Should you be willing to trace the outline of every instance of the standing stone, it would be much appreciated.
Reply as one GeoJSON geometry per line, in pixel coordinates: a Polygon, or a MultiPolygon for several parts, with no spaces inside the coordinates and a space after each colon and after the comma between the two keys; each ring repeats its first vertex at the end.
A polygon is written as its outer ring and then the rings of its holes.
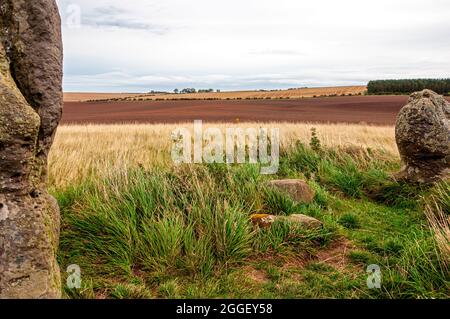
{"type": "Polygon", "coordinates": [[[59,268],[56,260],[56,256],[59,239],[59,210],[56,201],[47,193],[47,158],[62,111],[62,53],[61,24],[58,9],[54,0],[2,0],[0,4],[0,298],[61,298],[61,288],[59,268]]]}
{"type": "Polygon", "coordinates": [[[449,176],[450,158],[450,104],[441,96],[430,90],[425,90],[411,94],[408,104],[402,108],[397,118],[396,133],[396,140],[400,154],[405,166],[401,172],[396,175],[399,180],[403,180],[411,183],[421,183],[426,184],[434,182],[449,176]]]}

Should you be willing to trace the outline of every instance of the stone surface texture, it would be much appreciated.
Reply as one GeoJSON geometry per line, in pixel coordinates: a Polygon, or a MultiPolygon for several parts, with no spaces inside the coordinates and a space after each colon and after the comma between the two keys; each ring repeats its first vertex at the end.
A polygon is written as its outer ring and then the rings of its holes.
{"type": "Polygon", "coordinates": [[[60,274],[56,258],[59,236],[59,210],[55,199],[47,193],[47,158],[62,111],[62,53],[61,24],[58,9],[54,0],[2,0],[0,4],[0,298],[61,298],[60,274]]]}
{"type": "Polygon", "coordinates": [[[396,127],[396,140],[401,157],[405,167],[396,175],[397,179],[406,181],[412,183],[417,183],[426,184],[435,182],[449,177],[450,157],[450,104],[441,96],[429,90],[425,90],[411,94],[408,104],[402,108],[398,115],[396,127]]]}
{"type": "Polygon", "coordinates": [[[297,202],[309,204],[314,200],[315,196],[315,192],[304,180],[296,179],[287,179],[285,180],[273,180],[269,182],[269,186],[273,187],[284,193],[288,194],[293,200],[297,202]]]}

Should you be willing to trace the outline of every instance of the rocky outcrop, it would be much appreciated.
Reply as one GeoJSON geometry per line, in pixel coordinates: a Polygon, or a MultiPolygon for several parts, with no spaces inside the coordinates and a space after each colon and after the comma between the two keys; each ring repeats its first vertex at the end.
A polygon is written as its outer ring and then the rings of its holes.
{"type": "Polygon", "coordinates": [[[47,173],[47,158],[62,111],[62,47],[59,12],[54,0],[2,0],[0,8],[0,192],[0,298],[59,298],[61,294],[60,276],[56,258],[59,236],[59,210],[56,202],[46,191],[47,173]]]}
{"type": "Polygon", "coordinates": [[[429,90],[413,93],[410,97],[407,105],[402,108],[397,118],[396,131],[396,140],[400,154],[405,166],[401,172],[395,175],[397,179],[406,181],[412,183],[421,183],[425,184],[434,182],[449,176],[450,158],[450,104],[441,96],[429,90]]]}
{"type": "Polygon", "coordinates": [[[314,200],[315,196],[315,192],[305,181],[298,179],[287,179],[285,180],[273,180],[269,182],[269,186],[273,187],[278,190],[289,195],[293,200],[297,202],[309,204],[314,200]]]}

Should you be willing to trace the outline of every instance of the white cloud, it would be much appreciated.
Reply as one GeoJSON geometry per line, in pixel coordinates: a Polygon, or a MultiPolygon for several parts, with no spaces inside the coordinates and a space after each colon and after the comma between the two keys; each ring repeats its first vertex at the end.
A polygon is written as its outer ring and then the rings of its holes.
{"type": "Polygon", "coordinates": [[[375,78],[426,77],[450,77],[450,20],[450,2],[445,0],[420,1],[416,0],[384,0],[372,1],[350,0],[337,1],[327,0],[304,1],[294,0],[166,0],[162,1],[148,0],[58,0],[64,21],[67,17],[67,5],[79,4],[82,15],[82,28],[69,28],[63,23],[65,51],[65,90],[142,91],[189,86],[211,87],[225,89],[278,88],[294,86],[361,84],[375,78]]]}

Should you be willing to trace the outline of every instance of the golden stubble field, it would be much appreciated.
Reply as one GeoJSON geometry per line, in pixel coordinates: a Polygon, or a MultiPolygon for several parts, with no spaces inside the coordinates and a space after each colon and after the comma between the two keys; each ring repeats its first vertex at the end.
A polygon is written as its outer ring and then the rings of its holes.
{"type": "MultiPolygon", "coordinates": [[[[146,168],[150,168],[160,165],[166,166],[173,165],[170,157],[172,145],[171,134],[176,128],[185,127],[193,132],[193,122],[183,124],[141,124],[119,125],[65,125],[59,126],[54,145],[49,156],[50,174],[50,184],[54,187],[62,188],[90,177],[100,178],[118,170],[126,169],[140,165],[146,168]]],[[[394,126],[378,126],[339,124],[317,124],[269,123],[250,123],[224,124],[204,124],[204,129],[211,127],[218,127],[224,132],[226,128],[249,128],[280,128],[281,149],[299,141],[308,145],[311,138],[311,128],[316,128],[318,136],[323,145],[331,147],[359,147],[383,150],[390,156],[398,157],[394,136],[394,126]]]]}
{"type": "Polygon", "coordinates": [[[64,92],[64,102],[76,102],[94,100],[105,100],[117,98],[131,98],[135,97],[142,96],[142,93],[99,93],[77,92],[64,92]]]}
{"type": "Polygon", "coordinates": [[[328,96],[355,95],[363,94],[368,89],[364,86],[342,86],[340,87],[303,88],[288,90],[266,91],[241,91],[219,92],[203,93],[181,94],[150,94],[128,93],[64,93],[64,101],[69,102],[79,102],[97,100],[110,100],[114,99],[137,100],[160,100],[199,99],[197,100],[214,99],[224,100],[229,99],[273,99],[290,98],[294,99],[311,97],[328,96]]]}

